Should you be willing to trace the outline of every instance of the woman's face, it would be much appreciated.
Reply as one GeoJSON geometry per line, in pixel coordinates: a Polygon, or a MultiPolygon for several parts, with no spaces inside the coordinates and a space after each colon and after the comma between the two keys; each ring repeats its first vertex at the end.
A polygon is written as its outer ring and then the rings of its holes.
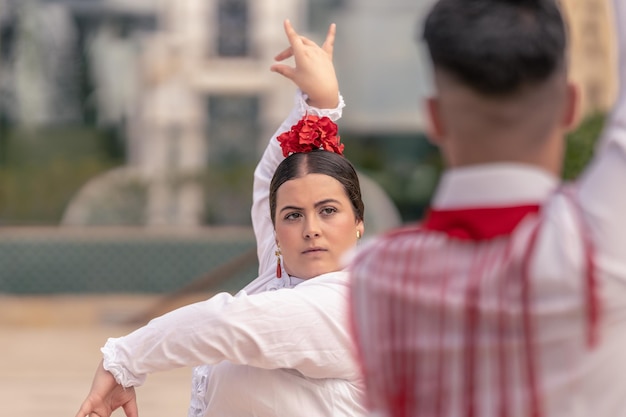
{"type": "Polygon", "coordinates": [[[343,266],[341,262],[342,256],[357,243],[357,230],[363,235],[363,222],[357,220],[351,203],[341,183],[328,175],[320,174],[307,174],[305,176],[287,181],[277,189],[275,221],[276,240],[282,254],[285,269],[288,274],[303,279],[308,279],[326,273],[340,270],[343,266]]]}

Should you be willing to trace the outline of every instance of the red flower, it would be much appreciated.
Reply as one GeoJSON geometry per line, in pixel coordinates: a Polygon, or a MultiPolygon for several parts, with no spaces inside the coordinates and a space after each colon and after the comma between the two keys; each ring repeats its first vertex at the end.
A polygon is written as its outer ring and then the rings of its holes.
{"type": "Polygon", "coordinates": [[[284,157],[286,157],[293,153],[305,152],[309,152],[315,149],[322,149],[343,155],[344,145],[340,143],[340,138],[337,134],[337,126],[332,120],[327,117],[320,117],[313,115],[305,115],[297,124],[292,126],[290,130],[279,135],[276,139],[280,142],[284,157]]]}

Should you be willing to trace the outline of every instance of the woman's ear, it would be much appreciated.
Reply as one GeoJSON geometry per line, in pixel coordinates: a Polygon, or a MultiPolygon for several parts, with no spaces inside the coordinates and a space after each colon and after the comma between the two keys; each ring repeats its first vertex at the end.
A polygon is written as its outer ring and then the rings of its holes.
{"type": "Polygon", "coordinates": [[[364,223],[362,220],[358,220],[356,227],[357,233],[357,239],[361,238],[364,234],[364,223]]]}
{"type": "Polygon", "coordinates": [[[428,123],[427,134],[429,140],[436,146],[441,146],[445,132],[444,131],[441,115],[439,100],[436,96],[428,97],[425,103],[428,123]]]}

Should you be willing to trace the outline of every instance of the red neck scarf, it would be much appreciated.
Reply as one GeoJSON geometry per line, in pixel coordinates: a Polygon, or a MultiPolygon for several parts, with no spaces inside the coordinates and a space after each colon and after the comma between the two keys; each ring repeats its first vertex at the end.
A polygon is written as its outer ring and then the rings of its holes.
{"type": "Polygon", "coordinates": [[[473,208],[464,209],[430,210],[422,226],[426,230],[438,231],[446,233],[450,237],[465,240],[485,240],[511,234],[520,222],[529,214],[539,212],[540,204],[530,204],[528,205],[497,207],[473,208]]]}

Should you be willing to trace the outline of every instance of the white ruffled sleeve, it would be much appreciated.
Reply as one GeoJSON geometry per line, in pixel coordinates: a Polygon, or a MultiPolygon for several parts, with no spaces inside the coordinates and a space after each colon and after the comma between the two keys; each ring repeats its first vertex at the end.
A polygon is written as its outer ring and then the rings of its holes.
{"type": "Polygon", "coordinates": [[[337,378],[356,381],[360,376],[348,330],[347,306],[348,280],[347,272],[335,272],[306,281],[294,288],[249,295],[242,293],[236,297],[223,292],[206,301],[185,306],[152,320],[145,326],[121,338],[110,338],[102,349],[104,356],[104,368],[113,374],[117,382],[126,387],[141,385],[148,374],[184,366],[211,365],[226,360],[232,363],[266,369],[293,369],[310,378],[337,378]]]}
{"type": "Polygon", "coordinates": [[[306,102],[307,96],[298,90],[295,99],[294,107],[287,118],[283,122],[271,138],[265,151],[254,172],[253,201],[251,213],[253,226],[257,244],[257,252],[259,263],[259,276],[263,276],[265,272],[276,267],[274,227],[271,220],[269,208],[269,188],[271,180],[277,167],[284,158],[280,145],[276,138],[282,133],[287,131],[294,125],[306,114],[328,117],[335,122],[342,116],[342,110],[345,105],[343,98],[339,94],[339,102],[337,107],[333,109],[320,109],[309,106],[306,102]]]}

